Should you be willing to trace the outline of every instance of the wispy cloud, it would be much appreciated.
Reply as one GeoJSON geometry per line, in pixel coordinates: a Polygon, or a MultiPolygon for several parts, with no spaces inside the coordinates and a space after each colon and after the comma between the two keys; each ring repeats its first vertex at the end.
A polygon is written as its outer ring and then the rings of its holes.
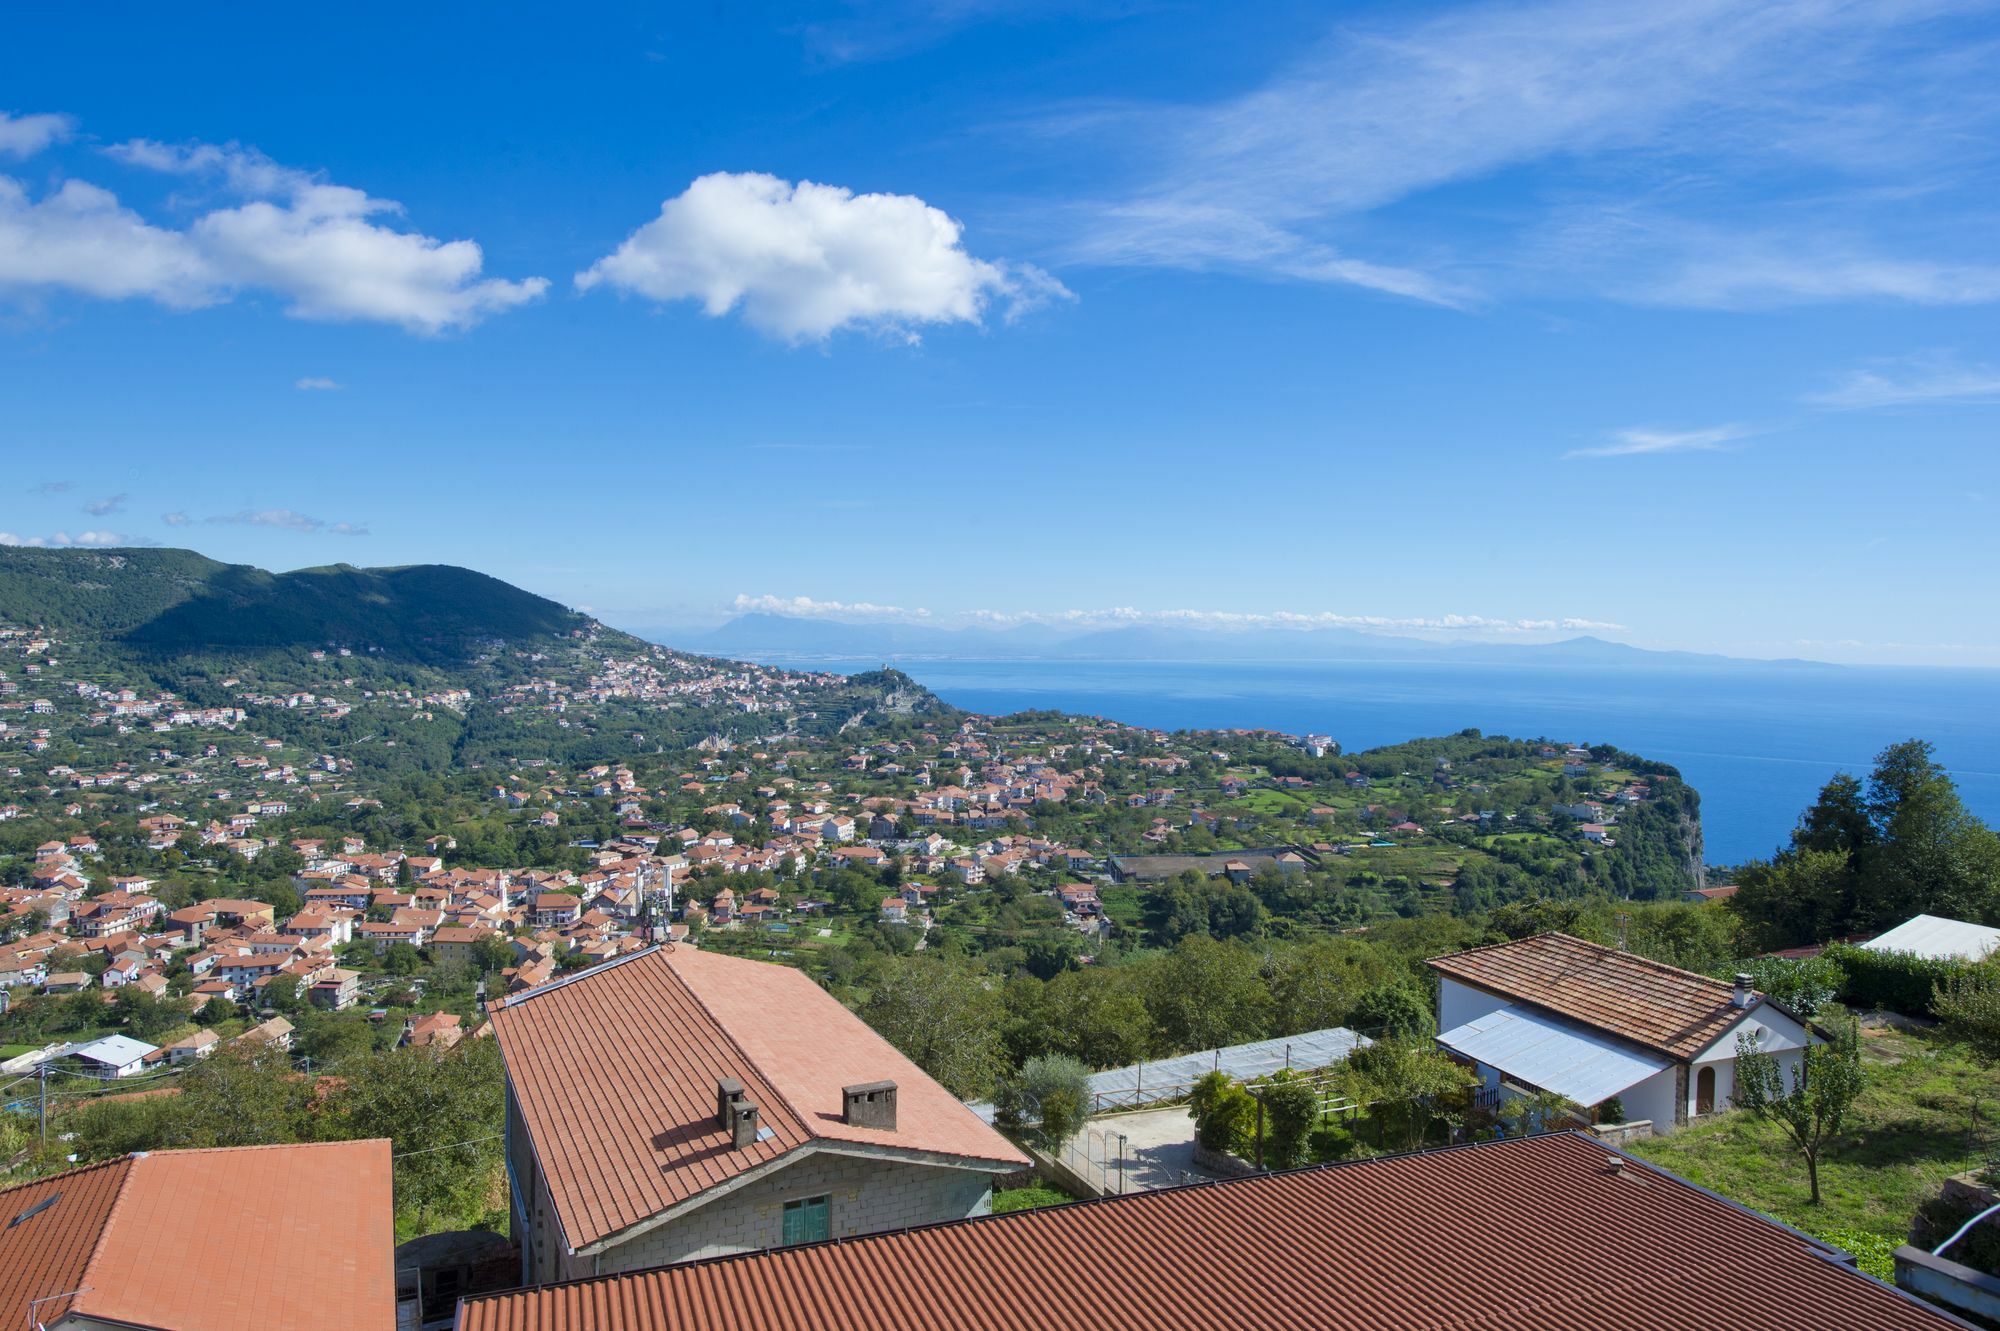
{"type": "MultiPolygon", "coordinates": [[[[202,521],[212,525],[236,524],[267,527],[304,534],[322,534],[361,536],[369,534],[366,527],[347,522],[330,522],[287,508],[246,510],[231,514],[209,516],[202,521]]],[[[171,520],[178,515],[168,515],[169,525],[181,525],[171,520]]]]}
{"type": "Polygon", "coordinates": [[[340,390],[345,386],[331,378],[316,376],[301,377],[295,381],[295,388],[302,391],[335,391],[340,390]]]}
{"type": "Polygon", "coordinates": [[[193,520],[185,511],[172,511],[161,514],[161,522],[170,527],[184,527],[192,524],[193,520]]]}
{"type": "Polygon", "coordinates": [[[88,501],[82,507],[83,512],[91,516],[103,516],[123,511],[129,496],[123,492],[107,497],[88,501]]]}
{"type": "Polygon", "coordinates": [[[1613,431],[1607,444],[1573,449],[1563,454],[1564,459],[1597,458],[1689,452],[1723,451],[1733,442],[1756,433],[1743,425],[1727,424],[1698,430],[1672,431],[1633,427],[1613,431]]]}
{"type": "Polygon", "coordinates": [[[812,597],[738,594],[731,605],[737,613],[765,613],[800,618],[858,622],[908,622],[943,627],[1010,627],[1028,624],[1079,629],[1145,626],[1175,626],[1221,630],[1343,628],[1379,632],[1413,632],[1447,634],[1508,634],[1562,632],[1624,632],[1624,625],[1581,616],[1511,618],[1472,614],[1388,616],[1319,611],[1242,612],[1183,608],[1150,610],[1134,607],[1016,611],[985,608],[938,612],[889,604],[816,599],[812,597]]]}
{"type": "Polygon", "coordinates": [[[1965,365],[1946,357],[1926,356],[1878,363],[1875,367],[1848,371],[1831,389],[1807,396],[1806,403],[1827,408],[1854,410],[1913,405],[2000,402],[2000,366],[1983,364],[1965,365]]]}
{"type": "Polygon", "coordinates": [[[66,480],[43,481],[30,489],[29,493],[46,496],[68,492],[74,488],[74,483],[66,480]]]}
{"type": "Polygon", "coordinates": [[[1513,286],[1570,287],[1580,275],[1554,251],[1576,246],[1575,220],[1602,213],[1591,242],[1617,248],[1584,272],[1598,293],[1705,305],[1861,298],[1938,302],[2000,299],[2000,271],[1987,260],[2000,102],[1993,92],[1989,0],[1781,0],[1755,5],[1708,0],[1608,6],[1593,0],[1389,8],[1379,20],[1343,21],[1249,92],[1202,104],[1087,103],[1059,110],[1030,123],[1072,158],[1100,150],[1101,197],[1053,212],[1068,258],[1095,263],[1240,270],[1359,286],[1453,304],[1513,286]],[[1427,196],[1525,171],[1538,172],[1506,205],[1453,210],[1454,227],[1440,233],[1427,196]],[[1848,207],[1814,206],[1813,194],[1848,189],[1848,207]],[[1634,203],[1660,214],[1638,229],[1622,213],[1634,203]],[[1912,190],[1928,191],[1926,209],[1908,207],[1912,190]]]}

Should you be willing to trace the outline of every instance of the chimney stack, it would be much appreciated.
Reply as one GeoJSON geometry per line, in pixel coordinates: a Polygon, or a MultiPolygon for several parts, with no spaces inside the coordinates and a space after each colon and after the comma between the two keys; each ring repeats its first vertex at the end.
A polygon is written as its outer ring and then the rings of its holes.
{"type": "Polygon", "coordinates": [[[1739,973],[1735,975],[1732,1005],[1738,1008],[1749,1008],[1753,1000],[1753,977],[1747,973],[1739,973]]]}
{"type": "Polygon", "coordinates": [[[730,1076],[719,1079],[717,1087],[717,1127],[728,1132],[733,1128],[736,1107],[744,1100],[745,1090],[740,1081],[730,1076]]]}
{"type": "Polygon", "coordinates": [[[743,1149],[754,1143],[759,1137],[758,1108],[754,1103],[747,1100],[739,1100],[734,1104],[732,1124],[732,1142],[735,1149],[743,1149]]]}
{"type": "Polygon", "coordinates": [[[843,1087],[843,1120],[849,1125],[894,1132],[897,1125],[897,1083],[886,1080],[843,1087]]]}

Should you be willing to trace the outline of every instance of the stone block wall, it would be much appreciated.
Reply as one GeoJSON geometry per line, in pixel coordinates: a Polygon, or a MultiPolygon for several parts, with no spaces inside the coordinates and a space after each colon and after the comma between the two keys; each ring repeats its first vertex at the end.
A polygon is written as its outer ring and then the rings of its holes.
{"type": "Polygon", "coordinates": [[[993,1178],[988,1173],[815,1152],[784,1168],[600,1254],[595,1268],[601,1273],[642,1269],[659,1265],[780,1246],[783,1239],[783,1206],[788,1201],[826,1195],[829,1199],[830,1238],[842,1238],[989,1213],[993,1178]]]}

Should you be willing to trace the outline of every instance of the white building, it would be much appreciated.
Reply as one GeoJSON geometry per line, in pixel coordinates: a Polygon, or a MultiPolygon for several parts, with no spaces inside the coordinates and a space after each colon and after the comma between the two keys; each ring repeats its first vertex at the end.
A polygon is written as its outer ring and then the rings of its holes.
{"type": "Polygon", "coordinates": [[[110,1080],[134,1075],[142,1071],[147,1056],[155,1053],[155,1047],[123,1035],[111,1035],[70,1050],[66,1056],[77,1061],[77,1070],[84,1075],[110,1080]]]}
{"type": "Polygon", "coordinates": [[[1732,1104],[1738,1036],[1754,1033],[1763,1052],[1775,1054],[1788,1087],[1807,1044],[1822,1039],[1807,1023],[1739,978],[1735,985],[1559,933],[1550,933],[1433,959],[1429,964],[1439,977],[1439,1047],[1473,1065],[1491,1092],[1550,1091],[1593,1111],[1615,1096],[1629,1122],[1647,1120],[1661,1133],[1732,1104]]]}
{"type": "Polygon", "coordinates": [[[1921,913],[1863,945],[1866,949],[1887,953],[1905,953],[1932,960],[1956,960],[1975,962],[1984,960],[2000,946],[2000,929],[1921,913]]]}

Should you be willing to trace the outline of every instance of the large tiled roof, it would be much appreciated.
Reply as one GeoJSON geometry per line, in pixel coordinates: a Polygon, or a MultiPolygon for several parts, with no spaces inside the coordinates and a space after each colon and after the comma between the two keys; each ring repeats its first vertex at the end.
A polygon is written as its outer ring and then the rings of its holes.
{"type": "Polygon", "coordinates": [[[1224,1331],[1322,1327],[1342,1331],[1545,1331],[1560,1327],[1645,1331],[1681,1326],[1728,1326],[1734,1331],[1792,1331],[1805,1327],[1914,1331],[1964,1326],[1833,1259],[1827,1246],[1575,1134],[1559,1134],[1214,1183],[663,1268],[469,1300],[460,1306],[457,1331],[901,1331],[905,1328],[980,1328],[984,1331],[1224,1331]]]}
{"type": "MultiPolygon", "coordinates": [[[[1689,1059],[1713,1043],[1745,1014],[1732,1003],[1732,984],[1560,933],[1543,934],[1430,959],[1429,966],[1440,974],[1544,1010],[1679,1059],[1689,1059]]],[[[1752,1006],[1768,1001],[1758,993],[1752,1006]]]]}
{"type": "Polygon", "coordinates": [[[389,1142],[382,1140],[146,1153],[0,1191],[0,1331],[26,1331],[29,1300],[81,1290],[39,1305],[37,1319],[52,1326],[67,1312],[98,1322],[169,1331],[391,1331],[395,1326],[393,1206],[389,1142]]]}
{"type": "Polygon", "coordinates": [[[513,997],[490,1013],[513,1090],[571,1248],[599,1241],[809,1143],[851,1144],[1009,1170],[1028,1163],[1021,1153],[804,974],[791,968],[679,947],[652,949],[513,997]],[[886,1080],[898,1083],[898,1125],[894,1131],[849,1126],[843,1119],[843,1087],[886,1080]],[[724,1076],[740,1080],[768,1135],[737,1149],[717,1121],[716,1087],[724,1076]]]}

